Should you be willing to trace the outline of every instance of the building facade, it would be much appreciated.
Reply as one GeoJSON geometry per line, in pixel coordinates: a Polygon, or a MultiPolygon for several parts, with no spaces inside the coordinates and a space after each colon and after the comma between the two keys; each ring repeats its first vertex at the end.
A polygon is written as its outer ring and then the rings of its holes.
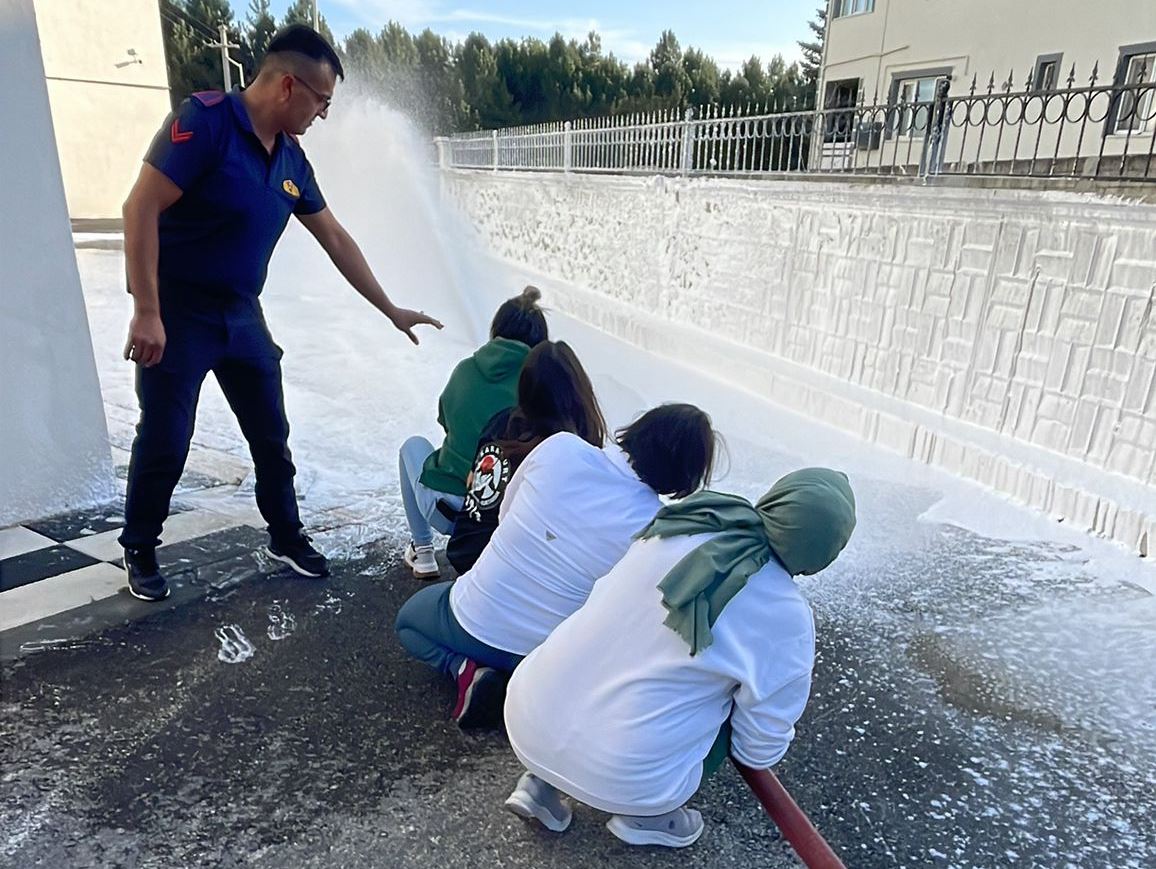
{"type": "MultiPolygon", "coordinates": [[[[1045,157],[1048,161],[1079,157],[1113,158],[1150,150],[1156,123],[1156,6],[1151,0],[1105,0],[1097,5],[1080,0],[1030,0],[1020,3],[992,0],[951,3],[946,0],[831,0],[820,89],[825,109],[874,105],[888,110],[860,116],[834,134],[829,123],[825,156],[843,154],[847,160],[865,164],[874,150],[898,149],[923,136],[936,119],[932,103],[947,95],[942,159],[979,162],[1045,157]],[[1016,149],[996,135],[977,142],[980,129],[993,133],[998,126],[1017,136],[1016,149]]],[[[928,156],[915,147],[913,160],[928,156]]]]}
{"type": "Polygon", "coordinates": [[[56,0],[33,0],[57,144],[70,216],[74,219],[120,218],[122,203],[137,174],[143,154],[170,107],[169,86],[157,0],[107,0],[67,3],[56,0]]]}

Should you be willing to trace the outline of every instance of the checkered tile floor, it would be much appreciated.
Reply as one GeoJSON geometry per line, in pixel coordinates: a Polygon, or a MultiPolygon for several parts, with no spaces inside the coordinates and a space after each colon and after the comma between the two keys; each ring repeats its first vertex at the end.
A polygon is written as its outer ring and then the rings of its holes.
{"type": "MultiPolygon", "coordinates": [[[[0,530],[0,631],[23,625],[118,594],[126,585],[122,562],[122,549],[116,541],[124,522],[122,502],[115,502],[98,508],[70,513],[0,530]]],[[[178,546],[205,538],[215,533],[244,526],[237,517],[176,503],[164,528],[164,544],[157,553],[162,566],[178,546]]],[[[193,559],[184,559],[179,566],[195,566],[193,559]]],[[[261,538],[256,530],[250,528],[257,546],[261,538]]],[[[215,554],[205,551],[205,559],[215,554]]]]}
{"type": "MultiPolygon", "coordinates": [[[[118,537],[124,523],[123,494],[137,409],[106,402],[112,459],[119,482],[120,500],[103,506],[0,529],[0,658],[14,656],[27,648],[90,630],[103,618],[111,624],[157,610],[159,605],[140,602],[128,594],[118,537]]],[[[173,590],[169,605],[215,590],[227,589],[240,580],[283,568],[259,552],[266,542],[265,523],[255,506],[249,460],[195,440],[186,468],[175,492],[172,511],[164,527],[157,559],[173,590]]],[[[302,506],[302,520],[321,545],[357,545],[380,536],[379,530],[361,525],[361,517],[343,507],[312,511],[302,506]]]]}

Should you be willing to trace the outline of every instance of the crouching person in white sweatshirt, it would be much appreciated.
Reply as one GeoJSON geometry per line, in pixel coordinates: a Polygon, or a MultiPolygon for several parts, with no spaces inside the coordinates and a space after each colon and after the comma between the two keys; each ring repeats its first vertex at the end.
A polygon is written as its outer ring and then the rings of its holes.
{"type": "Polygon", "coordinates": [[[698,489],[709,476],[715,451],[715,435],[708,415],[691,404],[673,404],[656,407],[616,434],[615,442],[601,449],[566,431],[550,436],[532,450],[511,479],[502,502],[498,527],[471,570],[453,582],[426,587],[404,604],[396,619],[397,636],[410,655],[457,680],[458,698],[451,716],[462,728],[500,726],[507,674],[585,601],[596,579],[606,574],[630,547],[633,537],[649,525],[661,507],[660,494],[683,498],[698,489]]]}
{"type": "Polygon", "coordinates": [[[855,500],[845,474],[815,467],[785,476],[754,506],[740,497],[705,491],[662,509],[614,569],[595,583],[588,600],[521,663],[510,682],[504,713],[512,749],[527,769],[505,806],[558,832],[567,828],[571,815],[562,793],[612,815],[607,827],[627,843],[683,847],[695,842],[703,830],[702,815],[684,805],[699,788],[709,754],[716,767],[726,755],[716,745],[729,734],[729,753],[749,768],[768,769],[784,757],[808,698],[814,655],[812,611],[791,576],[816,573],[828,566],[845,546],[855,525],[855,500]]]}

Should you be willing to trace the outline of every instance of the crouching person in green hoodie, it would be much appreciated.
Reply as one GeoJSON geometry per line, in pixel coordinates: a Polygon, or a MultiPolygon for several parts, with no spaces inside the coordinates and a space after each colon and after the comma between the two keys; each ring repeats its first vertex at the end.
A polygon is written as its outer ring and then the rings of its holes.
{"type": "Polygon", "coordinates": [[[456,513],[461,509],[466,491],[466,482],[483,428],[495,414],[516,404],[520,370],[531,349],[549,337],[544,311],[539,307],[540,291],[529,285],[521,294],[502,303],[495,315],[490,328],[491,340],[457,365],[439,399],[438,422],[446,433],[441,447],[436,450],[427,438],[414,435],[402,445],[399,455],[399,472],[402,497],[411,537],[402,557],[418,579],[434,579],[440,574],[433,547],[433,529],[445,534],[451,533],[456,513]]]}

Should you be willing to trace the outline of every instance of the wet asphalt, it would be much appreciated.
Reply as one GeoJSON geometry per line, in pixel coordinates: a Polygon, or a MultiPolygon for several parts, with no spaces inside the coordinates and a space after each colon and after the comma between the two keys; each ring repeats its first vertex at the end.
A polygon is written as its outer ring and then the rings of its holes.
{"type": "MultiPolygon", "coordinates": [[[[381,542],[322,582],[299,579],[259,564],[168,609],[143,612],[105,628],[72,631],[73,639],[39,644],[1,666],[0,866],[316,866],[381,867],[791,866],[799,863],[733,770],[726,768],[692,800],[708,822],[703,838],[687,852],[628,848],[604,830],[605,815],[580,806],[568,833],[550,834],[506,813],[501,806],[520,770],[501,733],[463,733],[446,719],[453,695],[450,683],[404,656],[390,628],[396,611],[419,586],[397,563],[395,548],[381,542]],[[222,636],[239,651],[252,655],[234,664],[221,661],[222,636]]],[[[1154,597],[1136,587],[1099,585],[1072,549],[1039,543],[1011,544],[929,522],[886,565],[846,557],[811,587],[820,641],[814,691],[793,746],[776,773],[850,867],[933,866],[1148,867],[1156,864],[1156,779],[1151,732],[1082,716],[1050,693],[1042,700],[1029,688],[1054,673],[1045,650],[1023,642],[1022,623],[1042,624],[1041,607],[1059,608],[1058,624],[1095,609],[1150,612],[1154,597]]],[[[889,520],[908,522],[923,509],[921,492],[864,484],[861,502],[877,520],[863,534],[886,534],[889,520]]],[[[1149,716],[1151,659],[1121,664],[1149,716]]],[[[1148,649],[1149,632],[1119,653],[1148,649]]]]}
{"type": "MultiPolygon", "coordinates": [[[[176,606],[70,642],[50,642],[3,666],[0,866],[346,866],[350,867],[684,865],[688,855],[623,846],[602,826],[608,816],[581,808],[565,835],[549,834],[509,814],[501,806],[521,771],[501,732],[464,733],[446,719],[453,697],[450,683],[406,657],[392,636],[393,615],[419,584],[393,563],[394,553],[384,549],[340,568],[325,582],[253,571],[250,579],[176,606]],[[222,626],[233,643],[242,635],[253,648],[251,658],[232,664],[220,660],[222,626]]],[[[796,866],[789,850],[733,770],[726,769],[706,788],[701,804],[710,825],[693,857],[702,866],[796,866]]]]}

